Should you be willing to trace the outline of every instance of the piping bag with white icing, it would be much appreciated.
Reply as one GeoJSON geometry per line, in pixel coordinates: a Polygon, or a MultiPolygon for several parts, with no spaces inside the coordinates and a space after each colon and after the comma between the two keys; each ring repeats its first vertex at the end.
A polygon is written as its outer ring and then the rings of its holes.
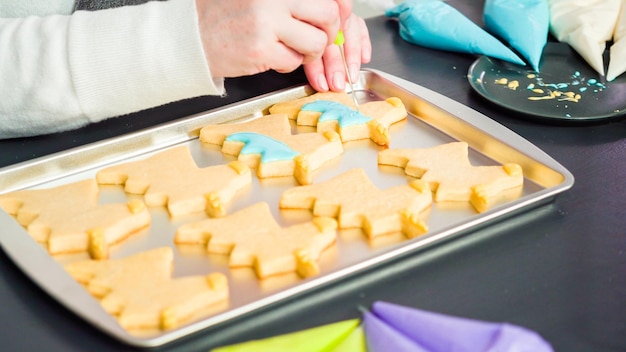
{"type": "Polygon", "coordinates": [[[486,30],[492,34],[503,39],[525,59],[536,72],[539,72],[539,63],[545,46],[547,42],[550,18],[548,4],[546,0],[486,0],[485,3],[483,17],[486,30]]]}
{"type": "Polygon", "coordinates": [[[400,27],[399,32],[403,39],[414,44],[435,49],[489,56],[523,66],[525,66],[524,61],[518,57],[515,53],[495,38],[451,6],[440,0],[409,0],[386,11],[386,16],[398,18],[400,27]]]}
{"type": "Polygon", "coordinates": [[[613,37],[613,43],[610,49],[610,59],[606,78],[608,81],[612,81],[626,71],[626,0],[622,0],[621,4],[621,8],[617,23],[614,30],[613,37]]]}
{"type": "Polygon", "coordinates": [[[612,39],[622,0],[548,0],[550,11],[550,31],[560,41],[568,44],[596,71],[601,75],[605,74],[603,58],[603,54],[606,47],[606,42],[612,39]]]}

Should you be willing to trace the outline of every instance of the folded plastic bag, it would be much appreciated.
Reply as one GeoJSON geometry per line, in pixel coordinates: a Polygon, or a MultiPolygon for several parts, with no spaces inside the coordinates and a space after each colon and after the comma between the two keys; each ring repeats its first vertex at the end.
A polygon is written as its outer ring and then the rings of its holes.
{"type": "Polygon", "coordinates": [[[459,352],[553,352],[551,345],[535,332],[513,324],[488,322],[446,315],[379,301],[373,304],[371,311],[364,313],[364,328],[369,352],[404,351],[411,352],[415,351],[442,352],[452,351],[459,352]]]}

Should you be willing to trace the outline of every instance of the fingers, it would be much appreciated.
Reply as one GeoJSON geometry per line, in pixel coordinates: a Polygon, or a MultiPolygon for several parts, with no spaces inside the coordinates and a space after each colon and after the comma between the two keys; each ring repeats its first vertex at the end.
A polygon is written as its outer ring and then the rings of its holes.
{"type": "Polygon", "coordinates": [[[343,21],[341,21],[338,4],[333,0],[318,1],[320,0],[310,1],[295,0],[290,2],[290,8],[291,14],[295,19],[320,30],[326,34],[327,40],[326,44],[329,45],[333,42],[338,32],[343,21]]]}
{"type": "Polygon", "coordinates": [[[320,59],[325,49],[328,45],[328,37],[326,33],[317,28],[295,19],[291,19],[276,29],[276,33],[279,41],[296,52],[302,55],[303,59],[301,63],[308,63],[320,59]]]}
{"type": "MultiPolygon", "coordinates": [[[[311,86],[318,91],[341,91],[345,90],[347,78],[346,73],[339,48],[335,44],[327,47],[321,59],[304,65],[305,74],[311,86]]],[[[368,63],[371,59],[371,55],[372,49],[369,34],[364,19],[352,14],[346,23],[346,28],[344,31],[345,40],[344,49],[347,64],[352,80],[354,81],[358,80],[360,68],[362,63],[368,63]]]]}
{"type": "Polygon", "coordinates": [[[345,39],[346,39],[344,47],[347,65],[352,79],[357,81],[361,65],[361,64],[370,62],[372,50],[371,43],[368,30],[364,20],[356,15],[352,15],[346,23],[346,29],[344,32],[345,39]]]}
{"type": "Polygon", "coordinates": [[[339,48],[335,45],[330,45],[326,50],[322,58],[313,62],[304,65],[305,74],[311,86],[318,91],[326,91],[330,90],[335,91],[341,91],[345,89],[346,76],[339,48]]]}
{"type": "Polygon", "coordinates": [[[212,0],[196,0],[196,5],[202,44],[209,68],[213,77],[232,77],[255,74],[272,69],[279,72],[290,72],[305,63],[305,71],[313,86],[320,91],[345,89],[345,71],[338,48],[333,43],[340,28],[345,29],[347,57],[354,71],[358,71],[363,55],[362,48],[371,51],[364,41],[362,33],[367,33],[364,22],[353,15],[343,19],[345,13],[351,11],[352,5],[351,0],[212,0]]]}
{"type": "Polygon", "coordinates": [[[345,23],[351,15],[352,13],[352,9],[353,1],[351,0],[336,0],[337,4],[339,8],[339,14],[341,22],[341,28],[345,28],[345,23]]]}

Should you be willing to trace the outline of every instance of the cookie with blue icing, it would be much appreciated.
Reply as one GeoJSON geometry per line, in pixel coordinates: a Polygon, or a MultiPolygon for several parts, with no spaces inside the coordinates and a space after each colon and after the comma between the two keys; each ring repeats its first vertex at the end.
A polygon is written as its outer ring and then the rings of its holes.
{"type": "Polygon", "coordinates": [[[343,153],[343,147],[339,135],[332,130],[325,133],[306,133],[292,134],[289,117],[284,114],[272,114],[242,123],[211,125],[203,127],[200,132],[200,141],[222,146],[222,153],[237,156],[238,160],[255,169],[258,177],[263,178],[287,176],[294,176],[300,184],[308,184],[312,182],[312,173],[328,161],[337,157],[343,153]]]}
{"type": "MultiPolygon", "coordinates": [[[[298,120],[298,114],[304,105],[320,100],[327,100],[337,102],[353,109],[355,109],[354,101],[350,95],[344,92],[316,92],[316,93],[300,98],[286,101],[274,104],[269,109],[270,114],[286,114],[290,120],[298,120]]],[[[312,124],[298,123],[301,125],[310,125],[312,124]]],[[[319,114],[317,114],[316,121],[319,114]]]]}
{"type": "Polygon", "coordinates": [[[298,114],[297,123],[301,125],[317,126],[317,131],[323,133],[330,131],[335,131],[340,135],[343,142],[365,139],[370,139],[378,145],[389,145],[391,138],[389,130],[391,125],[407,118],[407,112],[404,105],[398,97],[392,97],[382,101],[372,101],[360,105],[359,110],[355,110],[339,102],[326,100],[318,100],[304,105],[298,114]]]}
{"type": "Polygon", "coordinates": [[[324,92],[291,101],[278,103],[270,107],[270,112],[282,112],[296,120],[297,125],[306,126],[316,126],[318,132],[323,133],[333,130],[339,134],[343,142],[368,138],[380,145],[387,145],[390,141],[389,126],[406,118],[407,112],[403,103],[399,98],[393,97],[380,101],[373,101],[362,103],[357,111],[350,96],[344,92],[324,92]]]}

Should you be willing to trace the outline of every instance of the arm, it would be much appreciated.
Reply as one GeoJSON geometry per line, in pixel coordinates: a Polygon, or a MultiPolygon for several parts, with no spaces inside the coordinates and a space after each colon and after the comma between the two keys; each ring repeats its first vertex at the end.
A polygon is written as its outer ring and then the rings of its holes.
{"type": "Polygon", "coordinates": [[[254,74],[270,70],[281,72],[291,72],[304,63],[307,77],[312,86],[319,91],[344,89],[346,78],[342,60],[338,49],[333,43],[340,28],[344,29],[346,58],[355,79],[361,64],[370,60],[371,46],[364,20],[352,14],[352,0],[317,0],[313,1],[291,0],[197,0],[197,6],[203,45],[208,62],[214,75],[225,77],[231,77],[254,74]]]}
{"type": "Polygon", "coordinates": [[[204,57],[199,34],[194,0],[173,0],[93,12],[77,12],[69,16],[55,16],[0,19],[0,77],[4,83],[0,87],[0,138],[36,135],[72,129],[110,117],[122,115],[174,101],[195,96],[223,94],[222,79],[213,79],[204,57]]]}

